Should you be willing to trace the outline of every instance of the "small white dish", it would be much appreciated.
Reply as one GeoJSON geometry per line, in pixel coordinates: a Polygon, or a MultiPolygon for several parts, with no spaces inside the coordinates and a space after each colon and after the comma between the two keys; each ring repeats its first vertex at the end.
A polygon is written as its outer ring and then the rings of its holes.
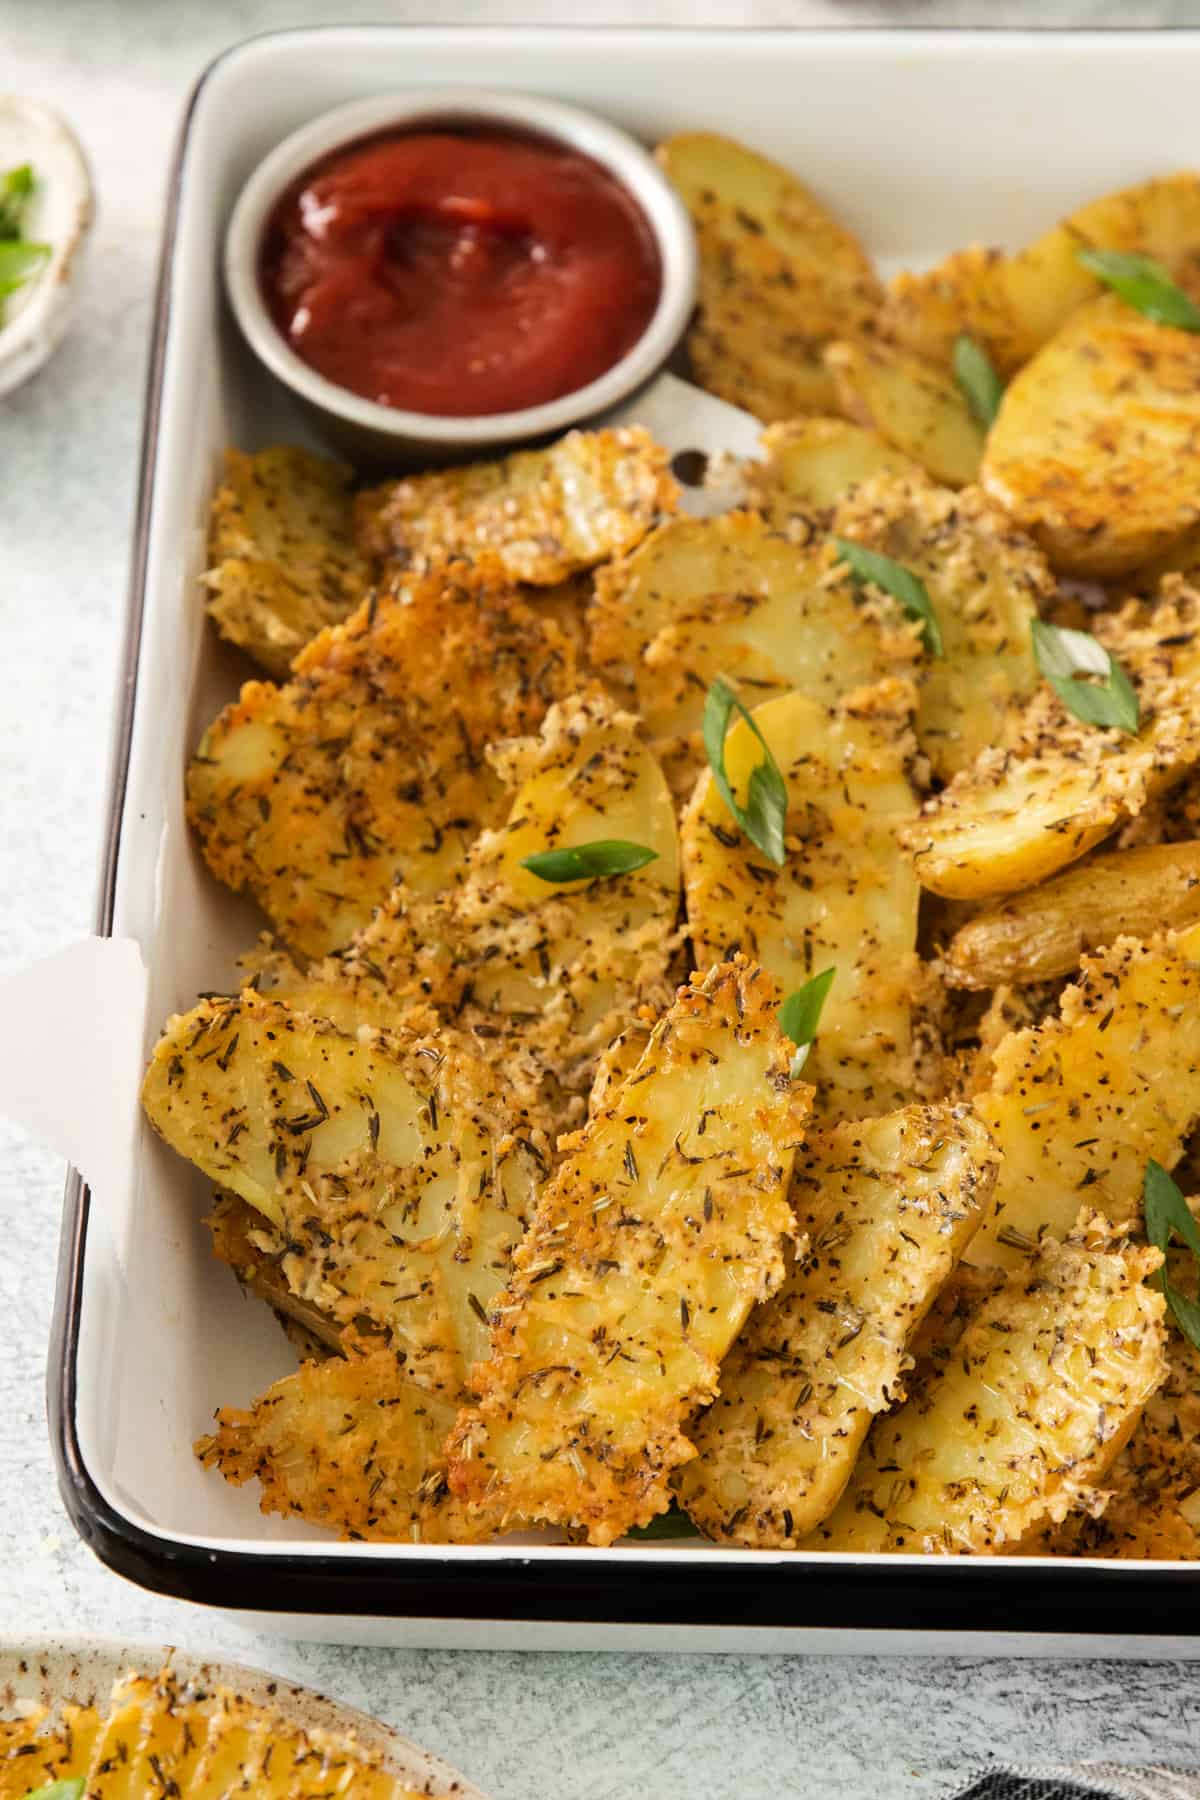
{"type": "Polygon", "coordinates": [[[0,175],[25,163],[31,164],[37,184],[30,204],[26,237],[50,244],[50,256],[22,287],[4,300],[0,326],[0,396],[15,389],[41,368],[66,335],[74,309],[78,275],[94,212],[92,180],[85,154],[68,124],[48,106],[16,96],[0,95],[0,175]]]}
{"type": "Polygon", "coordinates": [[[696,300],[697,258],[693,230],[686,209],[650,154],[632,136],[589,111],[547,97],[474,88],[427,88],[378,96],[334,108],[287,137],[260,163],[239,195],[226,235],[224,268],[227,293],[244,336],[266,367],[298,396],[322,428],[353,460],[446,460],[561,432],[616,406],[657,374],[680,340],[696,300]],[[370,401],[324,378],[293,352],[272,320],[260,288],[259,265],[263,234],[274,205],[294,180],[331,152],[382,131],[435,125],[492,125],[537,133],[590,157],[613,175],[638,203],[654,235],[661,263],[661,289],[656,310],[641,337],[617,363],[585,386],[542,405],[490,415],[448,417],[400,409],[370,401]]]}

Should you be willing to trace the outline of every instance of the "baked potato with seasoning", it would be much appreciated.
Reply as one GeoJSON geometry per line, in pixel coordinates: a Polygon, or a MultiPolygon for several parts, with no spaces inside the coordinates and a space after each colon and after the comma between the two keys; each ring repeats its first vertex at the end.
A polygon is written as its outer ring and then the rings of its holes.
{"type": "Polygon", "coordinates": [[[491,1357],[472,1372],[477,1403],[463,1409],[448,1443],[451,1489],[465,1504],[521,1519],[572,1527],[602,1546],[667,1510],[670,1472],[692,1453],[685,1431],[690,1415],[717,1391],[719,1365],[753,1307],[781,1284],[793,1220],[787,1189],[811,1103],[811,1088],[789,1076],[790,1049],[776,1022],[779,992],[769,977],[740,957],[692,980],[657,1026],[639,1063],[589,1119],[540,1199],[505,1292],[491,1306],[491,1357]]]}
{"type": "Polygon", "coordinates": [[[805,1546],[817,1550],[958,1554],[1015,1550],[1035,1530],[1092,1501],[1166,1371],[1164,1301],[1148,1279],[1161,1261],[1157,1252],[1130,1245],[1121,1234],[1085,1212],[1076,1231],[1061,1244],[1052,1238],[973,1314],[950,1359],[935,1368],[895,1412],[876,1420],[842,1499],[805,1546]]]}
{"type": "Polygon", "coordinates": [[[675,135],[658,146],[658,160],[688,209],[696,229],[700,268],[698,314],[686,340],[692,371],[700,386],[768,421],[790,419],[798,413],[832,411],[834,385],[822,361],[822,347],[832,336],[869,329],[880,298],[880,286],[861,245],[793,174],[744,145],[714,133],[692,132],[675,135]]]}
{"type": "Polygon", "coordinates": [[[851,489],[879,474],[912,477],[922,474],[921,465],[889,443],[879,433],[839,418],[812,417],[771,425],[762,435],[764,461],[749,466],[753,502],[772,526],[785,531],[794,520],[799,522],[802,542],[814,531],[812,515],[825,513],[851,489]]]}
{"type": "Polygon", "coordinates": [[[838,1125],[813,1136],[798,1155],[791,1189],[798,1229],[807,1242],[774,1297],[757,1307],[721,1368],[720,1393],[692,1430],[697,1456],[683,1466],[676,1481],[681,1504],[709,1538],[752,1547],[796,1548],[832,1510],[852,1472],[871,1421],[903,1398],[912,1340],[981,1221],[999,1161],[985,1130],[967,1107],[911,1106],[878,1119],[838,1125]]]}
{"type": "Polygon", "coordinates": [[[320,631],[347,618],[364,596],[372,571],[354,539],[349,467],[297,448],[277,447],[250,455],[231,449],[226,452],[222,481],[213,500],[209,525],[209,567],[204,577],[208,613],[222,636],[246,651],[270,676],[285,680],[295,655],[320,631]]]}
{"type": "Polygon", "coordinates": [[[888,443],[922,467],[934,480],[958,488],[978,479],[985,435],[958,384],[941,370],[876,339],[834,341],[825,350],[825,363],[832,376],[839,410],[856,423],[874,430],[888,443]]]}
{"type": "Polygon", "coordinates": [[[1009,385],[989,436],[979,481],[1040,544],[1056,569],[1070,575],[1102,580],[1119,578],[1169,551],[1200,519],[1200,335],[1155,322],[1114,295],[1104,295],[1077,311],[1009,385]]]}

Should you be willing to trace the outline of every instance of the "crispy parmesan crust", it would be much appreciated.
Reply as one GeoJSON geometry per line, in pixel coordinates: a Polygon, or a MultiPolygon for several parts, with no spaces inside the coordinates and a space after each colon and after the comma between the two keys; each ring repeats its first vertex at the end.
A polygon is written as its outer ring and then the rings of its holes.
{"type": "Polygon", "coordinates": [[[770,979],[741,959],[692,980],[656,1028],[639,1066],[605,1101],[571,1145],[567,1159],[542,1194],[507,1290],[492,1307],[492,1358],[473,1372],[478,1404],[463,1410],[448,1445],[451,1487],[464,1501],[502,1514],[570,1526],[603,1545],[667,1508],[670,1471],[693,1453],[683,1430],[690,1414],[717,1392],[719,1364],[755,1302],[765,1299],[784,1278],[783,1245],[793,1226],[787,1191],[795,1149],[802,1137],[812,1091],[788,1078],[789,1051],[774,1019],[779,995],[770,979]]]}
{"type": "Polygon", "coordinates": [[[669,472],[667,453],[642,428],[571,433],[544,450],[520,451],[503,460],[413,476],[361,495],[356,505],[360,546],[388,567],[404,568],[446,556],[495,558],[508,580],[546,587],[561,583],[611,556],[630,552],[662,516],[675,511],[679,490],[669,472]]]}
{"type": "Polygon", "coordinates": [[[365,602],[347,623],[325,632],[303,651],[287,686],[251,682],[206,732],[187,775],[187,811],[211,871],[232,888],[250,890],[286,942],[307,956],[319,956],[350,941],[401,876],[416,892],[433,892],[457,879],[464,851],[480,828],[502,817],[503,792],[485,757],[493,741],[537,729],[550,704],[576,687],[574,653],[558,627],[520,601],[495,567],[453,562],[365,602]]]}
{"type": "Polygon", "coordinates": [[[899,1410],[876,1422],[841,1502],[805,1547],[829,1550],[952,1554],[1009,1552],[1037,1528],[1089,1503],[1166,1373],[1164,1300],[1146,1281],[1161,1261],[1156,1251],[1131,1247],[1101,1217],[1085,1213],[1076,1232],[1062,1245],[1048,1237],[1039,1253],[976,1310],[948,1360],[934,1367],[899,1410]]]}

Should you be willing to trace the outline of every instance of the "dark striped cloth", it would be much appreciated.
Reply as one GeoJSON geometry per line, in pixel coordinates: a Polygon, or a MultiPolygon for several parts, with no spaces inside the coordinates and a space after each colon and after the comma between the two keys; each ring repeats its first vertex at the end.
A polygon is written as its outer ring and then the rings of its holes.
{"type": "Polygon", "coordinates": [[[1200,1770],[1171,1767],[1130,1768],[1107,1764],[1090,1764],[1067,1768],[1017,1769],[992,1768],[957,1790],[953,1800],[1200,1800],[1200,1770]]]}

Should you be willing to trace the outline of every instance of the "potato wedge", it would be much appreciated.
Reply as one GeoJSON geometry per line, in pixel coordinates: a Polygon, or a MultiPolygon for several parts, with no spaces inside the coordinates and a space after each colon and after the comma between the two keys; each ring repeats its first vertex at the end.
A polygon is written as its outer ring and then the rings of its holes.
{"type": "Polygon", "coordinates": [[[881,341],[865,340],[832,342],[825,351],[825,361],[834,381],[839,410],[859,425],[872,428],[895,448],[920,465],[937,481],[958,488],[978,479],[985,436],[958,385],[942,371],[881,341]]]}
{"type": "Polygon", "coordinates": [[[507,1290],[492,1308],[492,1360],[473,1371],[479,1406],[463,1409],[448,1445],[451,1487],[466,1503],[494,1505],[504,1515],[578,1527],[596,1544],[608,1544],[667,1508],[670,1471],[693,1452],[682,1431],[691,1413],[716,1393],[719,1364],[753,1307],[784,1278],[783,1243],[793,1227],[787,1192],[795,1149],[803,1134],[812,1090],[789,1079],[789,1048],[776,1023],[778,993],[771,979],[741,959],[694,978],[656,1027],[641,1062],[571,1143],[568,1157],[542,1194],[507,1290]]]}
{"type": "MultiPolygon", "coordinates": [[[[829,965],[837,969],[805,1073],[816,1086],[819,1118],[862,1117],[888,1110],[912,1094],[915,1082],[912,1013],[919,976],[916,948],[919,888],[897,834],[914,816],[916,803],[905,772],[912,755],[912,684],[892,679],[831,708],[796,692],[768,702],[752,714],[782,773],[788,790],[785,866],[778,870],[740,833],[710,773],[701,777],[681,823],[687,914],[697,965],[702,969],[740,949],[762,963],[787,995],[829,965]]],[[[741,804],[763,752],[746,722],[738,720],[726,738],[726,770],[741,804]]]]}
{"type": "Polygon", "coordinates": [[[1101,284],[1078,262],[1078,251],[1086,246],[1144,253],[1178,273],[1200,246],[1200,176],[1183,171],[1097,198],[1014,255],[975,246],[955,253],[925,273],[898,275],[889,285],[879,319],[880,333],[927,359],[949,367],[956,338],[963,331],[974,337],[986,350],[1001,373],[1010,376],[1052,337],[1078,308],[1101,292],[1101,284]]]}
{"type": "Polygon", "coordinates": [[[638,426],[617,430],[573,431],[544,449],[519,451],[503,459],[416,475],[364,492],[356,503],[357,538],[363,550],[389,568],[404,568],[449,555],[474,558],[482,554],[497,559],[508,581],[554,586],[614,555],[631,551],[661,518],[675,510],[679,489],[669,473],[667,452],[638,426]]]}
{"type": "Polygon", "coordinates": [[[1117,614],[1096,615],[1095,634],[1122,664],[1137,691],[1143,723],[1136,736],[1101,730],[1076,720],[1047,685],[1037,691],[1013,729],[1009,748],[986,751],[927,805],[909,840],[922,886],[953,899],[983,899],[1033,886],[1075,861],[1185,775],[1200,759],[1200,593],[1173,580],[1168,596],[1151,611],[1132,603],[1117,614]]]}
{"type": "Polygon", "coordinates": [[[1079,984],[1065,990],[1059,1015],[1034,1028],[1013,1033],[993,1050],[991,1083],[974,1098],[975,1109],[1001,1148],[1003,1163],[989,1216],[969,1249],[970,1261],[1016,1267],[1046,1232],[1059,1237],[1074,1218],[1081,1196],[1114,1222],[1139,1215],[1145,1164],[1150,1157],[1172,1168],[1200,1114],[1200,926],[1146,943],[1123,939],[1097,956],[1084,958],[1079,984]]]}
{"type": "Polygon", "coordinates": [[[227,449],[222,482],[213,499],[210,519],[207,609],[221,635],[244,649],[271,675],[285,680],[295,654],[322,630],[347,618],[364,596],[372,571],[354,541],[349,468],[301,449],[278,447],[252,454],[227,449]]]}
{"type": "Polygon", "coordinates": [[[1200,520],[1200,341],[1193,334],[1156,323],[1112,294],[1081,307],[1010,384],[990,433],[979,479],[986,490],[1038,539],[1057,571],[1106,581],[1120,576],[1168,550],[1200,520]]]}
{"type": "Polygon", "coordinates": [[[755,1547],[794,1548],[831,1512],[849,1478],[872,1418],[902,1399],[913,1337],[975,1230],[995,1179],[998,1157],[969,1108],[911,1106],[878,1119],[839,1125],[810,1140],[798,1160],[791,1190],[799,1228],[809,1235],[809,1253],[797,1261],[778,1293],[756,1309],[721,1367],[719,1396],[692,1429],[698,1456],[681,1469],[677,1484],[681,1504],[708,1538],[755,1547]]]}
{"type": "Polygon", "coordinates": [[[1006,514],[974,487],[955,494],[926,482],[879,476],[864,483],[834,508],[832,533],[900,562],[924,583],[939,623],[945,655],[922,660],[915,730],[935,774],[946,780],[973,762],[983,749],[1008,740],[1015,702],[1028,700],[1041,681],[1032,650],[1031,624],[1055,589],[1045,561],[1031,541],[1013,527],[1006,514]]]}
{"type": "Polygon", "coordinates": [[[686,791],[704,764],[699,732],[707,689],[719,674],[735,680],[749,705],[795,690],[828,705],[855,688],[915,668],[921,652],[918,631],[888,596],[861,593],[828,547],[801,549],[752,512],[735,512],[715,518],[678,520],[660,529],[629,558],[599,571],[591,616],[590,653],[593,666],[612,684],[630,691],[677,793],[686,791]]]}
{"type": "Polygon", "coordinates": [[[982,912],[959,929],[947,948],[942,964],[945,979],[955,986],[976,989],[1049,980],[1074,971],[1083,953],[1102,949],[1121,937],[1148,938],[1164,928],[1182,928],[1200,921],[1200,841],[1154,845],[1097,854],[1034,889],[1014,896],[993,910],[982,912]]]}
{"type": "Polygon", "coordinates": [[[456,1396],[471,1362],[486,1353],[485,1308],[502,1285],[548,1156],[487,1066],[444,1032],[433,1038],[366,1031],[347,1037],[326,1022],[248,990],[235,999],[207,1001],[169,1021],[148,1069],[141,1098],[151,1123],[173,1148],[263,1216],[265,1241],[293,1292],[343,1326],[363,1317],[406,1353],[408,1373],[422,1386],[456,1396]]]}
{"type": "Polygon", "coordinates": [[[990,1553],[1012,1550],[1033,1529],[1087,1502],[1134,1429],[1143,1407],[1165,1376],[1163,1298],[1145,1279],[1161,1261],[1155,1251],[1127,1246],[1100,1218],[1086,1218],[1063,1244],[1048,1238],[1032,1263],[1016,1273],[976,1312],[950,1360],[930,1375],[896,1412],[876,1421],[841,1502],[804,1548],[859,1552],[990,1553]]]}
{"type": "Polygon", "coordinates": [[[503,817],[503,790],[484,760],[488,743],[537,728],[551,702],[576,687],[574,652],[560,630],[517,599],[492,563],[441,566],[363,604],[347,623],[323,633],[304,650],[286,687],[251,682],[207,730],[187,774],[187,811],[213,874],[235,889],[249,889],[287,943],[309,957],[347,944],[401,876],[413,890],[428,893],[459,879],[464,851],[481,827],[503,817]]]}
{"type": "Polygon", "coordinates": [[[754,503],[772,527],[784,531],[797,516],[807,522],[813,513],[824,513],[858,485],[876,475],[889,474],[903,478],[921,477],[921,467],[875,432],[841,419],[812,417],[771,425],[762,435],[765,460],[748,465],[754,503]]]}
{"type": "Polygon", "coordinates": [[[700,260],[699,309],[686,343],[694,377],[702,387],[770,422],[833,409],[833,383],[821,360],[821,345],[835,335],[868,329],[879,300],[880,287],[862,247],[790,172],[742,144],[713,133],[680,133],[659,145],[658,159],[688,208],[696,228],[700,260]]]}
{"type": "Polygon", "coordinates": [[[262,1512],[298,1517],[350,1539],[471,1543],[487,1533],[489,1524],[483,1515],[475,1518],[449,1493],[441,1451],[455,1418],[454,1402],[413,1383],[394,1350],[385,1348],[306,1365],[274,1384],[249,1409],[221,1408],[214,1431],[195,1446],[201,1461],[236,1485],[258,1480],[262,1512]]]}

